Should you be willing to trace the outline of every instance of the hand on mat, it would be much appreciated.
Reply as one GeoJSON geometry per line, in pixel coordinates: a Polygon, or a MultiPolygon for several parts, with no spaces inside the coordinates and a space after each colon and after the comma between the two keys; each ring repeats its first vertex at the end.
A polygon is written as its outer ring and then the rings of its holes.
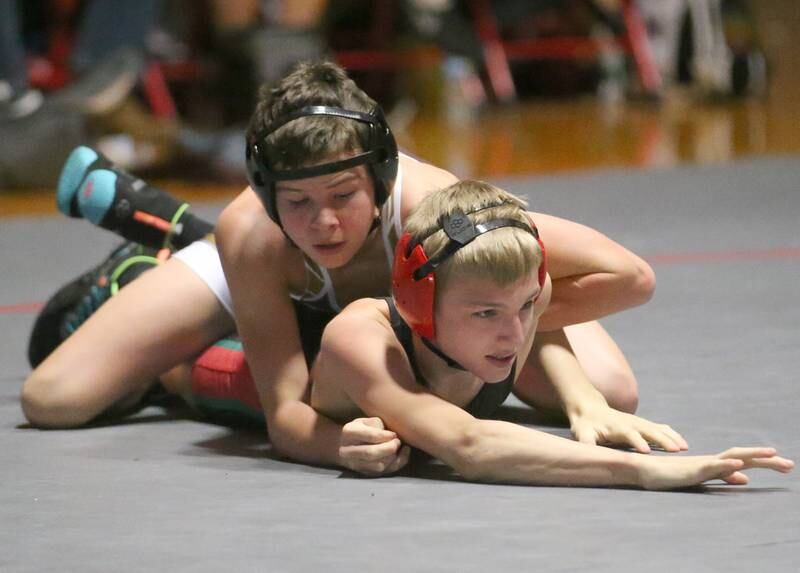
{"type": "Polygon", "coordinates": [[[577,440],[586,444],[627,444],[640,453],[651,453],[650,443],[670,452],[676,452],[688,449],[688,445],[681,435],[667,425],[655,423],[637,416],[619,411],[604,405],[599,405],[585,409],[581,414],[573,415],[570,420],[572,433],[577,440]]]}
{"type": "Polygon", "coordinates": [[[395,472],[405,466],[409,458],[410,448],[402,443],[395,432],[385,429],[383,422],[378,416],[370,418],[358,418],[344,425],[340,439],[339,454],[341,465],[359,473],[372,476],[387,475],[395,472]]]}
{"type": "Polygon", "coordinates": [[[696,485],[715,479],[720,479],[731,485],[746,485],[750,479],[741,471],[753,468],[761,468],[786,473],[792,471],[795,462],[779,456],[774,448],[764,447],[734,447],[716,455],[696,456],[641,456],[637,462],[640,485],[646,489],[671,489],[696,485]]]}

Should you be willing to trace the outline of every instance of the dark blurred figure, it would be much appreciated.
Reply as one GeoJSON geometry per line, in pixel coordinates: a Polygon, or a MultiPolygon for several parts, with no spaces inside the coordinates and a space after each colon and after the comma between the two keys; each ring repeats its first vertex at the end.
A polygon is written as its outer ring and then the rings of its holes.
{"type": "Polygon", "coordinates": [[[40,92],[29,88],[25,58],[25,52],[20,29],[20,21],[18,12],[17,0],[0,0],[0,121],[21,117],[36,111],[41,105],[43,98],[40,92]]]}
{"type": "Polygon", "coordinates": [[[25,23],[43,18],[42,28],[31,32],[41,44],[47,42],[46,34],[42,37],[42,30],[50,27],[47,17],[53,17],[51,2],[19,2],[15,0],[0,0],[0,190],[23,187],[53,185],[64,160],[73,147],[86,141],[89,136],[89,119],[114,111],[128,97],[142,73],[145,41],[157,18],[161,0],[118,0],[114,2],[95,0],[76,4],[79,18],[69,58],[69,69],[63,72],[68,81],[64,86],[45,93],[30,86],[26,61],[28,50],[25,23]]]}
{"type": "Polygon", "coordinates": [[[244,130],[254,108],[258,89],[282,77],[289,69],[300,61],[318,59],[326,55],[328,47],[321,32],[329,4],[326,0],[211,0],[208,4],[207,24],[209,39],[205,54],[200,56],[208,63],[206,82],[213,109],[206,107],[202,116],[190,113],[186,123],[197,127],[182,126],[178,142],[184,151],[202,160],[203,167],[211,169],[210,176],[228,180],[244,181],[244,130]]]}

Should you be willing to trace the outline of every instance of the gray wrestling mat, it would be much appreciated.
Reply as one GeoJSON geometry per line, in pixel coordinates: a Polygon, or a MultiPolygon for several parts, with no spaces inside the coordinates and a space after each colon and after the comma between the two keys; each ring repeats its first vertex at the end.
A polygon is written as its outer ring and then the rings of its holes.
{"type": "MultiPolygon", "coordinates": [[[[361,480],[336,470],[308,467],[277,460],[260,435],[197,422],[152,406],[117,424],[74,431],[39,431],[26,428],[17,397],[28,370],[24,350],[33,315],[18,304],[44,300],[58,285],[98,260],[117,242],[114,237],[85,223],[53,217],[0,220],[0,307],[0,571],[270,571],[378,571],[709,572],[798,571],[800,560],[800,476],[751,471],[751,486],[742,488],[714,485],[689,491],[658,493],[630,490],[497,486],[463,483],[438,466],[419,466],[411,476],[361,480]]],[[[505,180],[499,183],[530,198],[532,208],[577,220],[597,228],[651,260],[658,275],[658,292],[649,304],[603,321],[627,354],[641,384],[641,415],[671,424],[688,439],[693,453],[712,453],[734,445],[774,445],[787,457],[800,460],[797,371],[800,316],[797,294],[800,265],[800,163],[795,156],[716,166],[657,171],[591,173],[567,177],[505,180]]],[[[510,403],[502,416],[564,435],[567,429],[540,425],[531,411],[510,403]]],[[[221,206],[207,205],[198,210],[213,215],[221,206]]]]}

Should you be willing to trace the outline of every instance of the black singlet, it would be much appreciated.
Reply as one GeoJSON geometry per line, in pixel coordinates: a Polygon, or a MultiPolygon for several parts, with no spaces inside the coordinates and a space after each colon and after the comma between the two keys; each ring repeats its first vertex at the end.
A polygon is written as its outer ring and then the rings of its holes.
{"type": "MultiPolygon", "coordinates": [[[[479,392],[463,409],[477,418],[489,418],[505,400],[511,392],[515,376],[516,366],[516,360],[508,377],[500,383],[484,383],[479,392]]],[[[412,331],[399,314],[391,298],[382,298],[389,306],[391,326],[407,355],[417,382],[428,388],[428,384],[419,370],[416,362],[413,341],[412,331]]]]}

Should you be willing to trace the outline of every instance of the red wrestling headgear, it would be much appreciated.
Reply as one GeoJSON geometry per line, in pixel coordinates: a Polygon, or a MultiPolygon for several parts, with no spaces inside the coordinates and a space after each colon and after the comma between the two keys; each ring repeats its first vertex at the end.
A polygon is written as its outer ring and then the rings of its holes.
{"type": "Polygon", "coordinates": [[[393,296],[396,308],[406,323],[420,336],[427,339],[433,338],[435,333],[434,316],[435,284],[434,270],[449,257],[481,235],[493,230],[506,227],[517,227],[530,233],[538,240],[542,253],[542,259],[538,271],[538,280],[540,288],[544,288],[546,272],[545,249],[533,221],[528,218],[529,226],[515,219],[502,218],[475,224],[464,213],[456,212],[441,219],[441,226],[450,240],[441,251],[429,259],[421,244],[424,239],[415,242],[410,234],[404,233],[396,246],[392,277],[393,296]]]}

